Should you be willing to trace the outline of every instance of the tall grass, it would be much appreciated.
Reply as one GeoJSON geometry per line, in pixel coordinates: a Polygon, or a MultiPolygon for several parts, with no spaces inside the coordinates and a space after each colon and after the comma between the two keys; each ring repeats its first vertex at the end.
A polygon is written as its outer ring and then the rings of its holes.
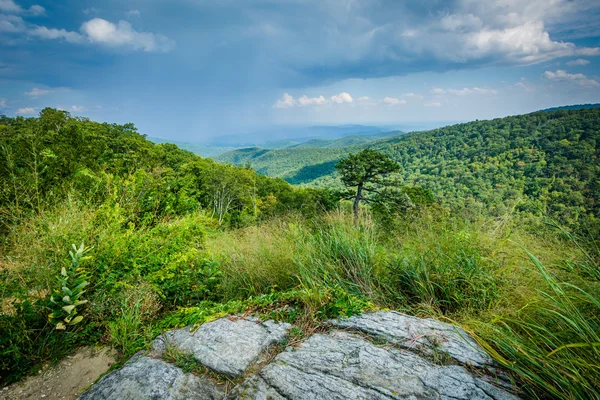
{"type": "Polygon", "coordinates": [[[57,358],[82,339],[97,341],[100,335],[127,356],[146,344],[159,318],[163,327],[199,322],[227,313],[261,309],[295,318],[301,313],[307,326],[327,318],[375,307],[388,307],[421,316],[442,317],[460,324],[474,333],[491,355],[513,372],[529,397],[600,398],[600,365],[600,282],[598,277],[600,253],[580,246],[566,233],[559,237],[532,234],[520,228],[517,222],[466,221],[447,215],[423,213],[414,218],[398,219],[386,225],[372,221],[366,213],[356,227],[349,212],[335,211],[307,221],[299,214],[271,220],[261,225],[226,232],[208,227],[210,221],[198,214],[163,220],[152,226],[132,226],[124,223],[118,208],[91,209],[71,199],[59,207],[26,220],[8,236],[0,267],[2,312],[0,316],[0,369],[24,372],[37,361],[57,358]],[[86,320],[88,328],[65,341],[47,326],[45,298],[72,242],[83,243],[93,248],[92,274],[86,320]],[[531,253],[525,251],[517,243],[524,243],[531,253]]]}
{"type": "Polygon", "coordinates": [[[304,221],[296,215],[285,221],[272,222],[260,227],[247,228],[234,234],[218,235],[208,239],[207,248],[221,263],[223,274],[221,284],[222,298],[267,293],[273,289],[288,290],[300,285],[310,288],[337,287],[385,307],[415,308],[434,315],[462,312],[475,312],[491,307],[501,296],[504,272],[493,258],[492,250],[488,249],[475,231],[450,232],[444,223],[428,226],[432,233],[415,238],[415,230],[407,230],[392,238],[367,217],[357,227],[349,214],[339,211],[330,213],[317,221],[304,221]]]}
{"type": "MultiPolygon", "coordinates": [[[[572,283],[551,272],[537,257],[525,250],[528,256],[542,278],[545,285],[527,305],[514,313],[499,317],[492,322],[479,324],[479,331],[487,341],[485,345],[489,352],[503,365],[514,372],[519,377],[524,389],[532,398],[544,393],[552,398],[571,399],[600,399],[600,281],[585,281],[573,276],[568,279],[579,283],[572,283]]],[[[598,268],[598,260],[585,253],[582,261],[577,263],[581,268],[577,273],[589,278],[589,272],[598,268]]]]}

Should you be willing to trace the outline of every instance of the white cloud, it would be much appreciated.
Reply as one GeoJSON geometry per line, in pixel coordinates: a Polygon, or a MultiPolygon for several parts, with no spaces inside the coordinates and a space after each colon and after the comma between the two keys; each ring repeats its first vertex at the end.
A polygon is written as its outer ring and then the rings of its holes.
{"type": "Polygon", "coordinates": [[[441,102],[435,101],[429,101],[431,102],[426,102],[425,101],[424,106],[429,107],[440,107],[442,105],[441,102]]]}
{"type": "Polygon", "coordinates": [[[39,5],[33,5],[28,9],[29,14],[36,16],[45,14],[45,8],[39,5]]]}
{"type": "Polygon", "coordinates": [[[273,107],[276,108],[280,108],[284,109],[294,107],[297,103],[293,96],[289,95],[288,93],[284,93],[281,99],[276,102],[273,107]]]}
{"type": "Polygon", "coordinates": [[[599,82],[593,79],[588,78],[587,76],[581,73],[573,74],[568,72],[564,70],[558,70],[554,72],[550,71],[544,71],[543,77],[550,80],[563,81],[571,81],[581,86],[588,87],[595,87],[600,86],[599,82]]]}
{"type": "Polygon", "coordinates": [[[584,66],[590,64],[590,61],[585,59],[575,59],[577,60],[572,60],[567,62],[566,65],[571,66],[584,66]]]}
{"type": "Polygon", "coordinates": [[[445,15],[441,20],[441,27],[448,31],[458,31],[479,29],[482,27],[483,23],[481,19],[471,13],[466,14],[453,14],[445,15]]]}
{"type": "Polygon", "coordinates": [[[26,26],[25,22],[21,17],[14,15],[0,14],[0,32],[6,32],[10,33],[21,32],[26,30],[26,26]]]}
{"type": "Polygon", "coordinates": [[[348,93],[344,92],[340,93],[341,94],[331,96],[330,100],[334,103],[342,104],[343,103],[350,103],[354,102],[352,96],[348,93]]]}
{"type": "Polygon", "coordinates": [[[0,107],[6,107],[7,103],[6,99],[2,98],[0,98],[0,107]]]}
{"type": "Polygon", "coordinates": [[[432,94],[439,95],[445,94],[447,92],[444,89],[440,88],[433,88],[431,91],[432,94]]]}
{"type": "Polygon", "coordinates": [[[447,92],[453,94],[461,96],[473,94],[497,94],[497,91],[493,89],[486,89],[475,87],[471,88],[455,89],[448,89],[447,92]]]}
{"type": "Polygon", "coordinates": [[[86,108],[84,106],[72,105],[70,109],[74,112],[82,112],[86,111],[86,108]]]}
{"type": "Polygon", "coordinates": [[[95,14],[99,12],[99,10],[93,7],[85,9],[82,12],[87,15],[91,14],[95,14]]]}
{"type": "Polygon", "coordinates": [[[45,11],[44,7],[37,5],[33,5],[28,9],[23,8],[17,4],[12,0],[0,0],[0,12],[8,13],[13,14],[24,14],[34,16],[44,15],[45,11]]]}
{"type": "MultiPolygon", "coordinates": [[[[280,99],[272,106],[275,108],[290,108],[298,106],[300,107],[317,106],[335,103],[335,104],[350,103],[354,101],[353,97],[349,93],[343,92],[339,94],[331,96],[328,101],[323,95],[317,97],[309,98],[308,96],[304,95],[297,99],[288,93],[284,93],[281,99],[280,99]]],[[[363,97],[361,101],[364,101],[370,99],[367,97],[363,97]]]]}
{"type": "Polygon", "coordinates": [[[126,15],[129,17],[140,17],[141,14],[139,10],[135,9],[134,10],[130,10],[126,12],[126,15]]]}
{"type": "Polygon", "coordinates": [[[407,98],[422,98],[422,96],[420,95],[418,95],[412,92],[408,92],[410,93],[404,93],[402,96],[402,97],[407,98]]]}
{"type": "Polygon", "coordinates": [[[396,45],[391,45],[391,59],[405,57],[410,60],[412,55],[416,61],[425,59],[462,64],[529,64],[541,62],[561,57],[600,55],[600,47],[581,47],[571,42],[551,37],[550,32],[563,38],[575,32],[582,37],[594,37],[599,30],[597,19],[593,17],[598,11],[598,5],[592,2],[565,0],[501,0],[497,1],[459,0],[449,6],[453,13],[439,12],[438,17],[424,18],[418,24],[408,21],[396,24],[388,21],[388,36],[401,38],[396,45]],[[578,28],[585,28],[591,33],[584,33],[578,28]]]}
{"type": "Polygon", "coordinates": [[[461,61],[501,55],[509,62],[516,63],[534,63],[548,60],[559,57],[578,55],[600,55],[600,48],[581,48],[572,43],[553,41],[546,30],[543,21],[525,22],[521,25],[496,29],[485,28],[471,33],[464,37],[464,47],[457,49],[457,61],[461,61]]]}
{"type": "Polygon", "coordinates": [[[60,29],[48,28],[44,26],[39,26],[30,31],[30,34],[45,39],[63,39],[71,43],[84,43],[86,39],[82,35],[76,32],[68,31],[64,29],[60,29]]]}
{"type": "Polygon", "coordinates": [[[303,95],[297,101],[300,106],[304,106],[321,105],[326,103],[326,101],[325,97],[321,95],[322,96],[311,98],[310,98],[305,95],[303,95]]]}
{"type": "Polygon", "coordinates": [[[368,96],[362,96],[357,98],[357,101],[362,102],[367,102],[371,100],[372,99],[368,96]]]}
{"type": "Polygon", "coordinates": [[[523,77],[520,81],[514,85],[523,89],[528,92],[532,92],[535,91],[535,85],[531,84],[527,79],[523,77]]]}
{"type": "Polygon", "coordinates": [[[161,52],[171,50],[175,44],[171,40],[162,35],[146,32],[139,32],[133,29],[130,23],[122,20],[115,24],[100,18],[95,18],[84,23],[81,28],[81,32],[92,42],[114,47],[125,46],[143,50],[148,52],[157,51],[161,52]]]}
{"type": "Polygon", "coordinates": [[[37,97],[41,96],[46,95],[53,92],[51,90],[39,89],[41,88],[34,87],[31,91],[27,92],[24,94],[33,97],[37,97]]]}
{"type": "Polygon", "coordinates": [[[130,23],[122,20],[115,24],[109,21],[99,18],[94,18],[82,24],[79,33],[62,29],[49,28],[42,26],[38,26],[30,31],[31,34],[45,39],[63,39],[72,43],[82,43],[86,42],[98,44],[110,47],[123,47],[150,52],[166,52],[170,50],[174,47],[174,42],[163,35],[146,32],[139,32],[132,28],[130,23]]]}
{"type": "Polygon", "coordinates": [[[16,114],[27,115],[27,114],[31,114],[35,113],[35,108],[29,107],[24,107],[26,108],[21,108],[16,111],[16,114]]]}
{"type": "Polygon", "coordinates": [[[387,104],[392,105],[406,104],[406,100],[402,99],[395,98],[391,97],[385,97],[382,101],[387,104]]]}

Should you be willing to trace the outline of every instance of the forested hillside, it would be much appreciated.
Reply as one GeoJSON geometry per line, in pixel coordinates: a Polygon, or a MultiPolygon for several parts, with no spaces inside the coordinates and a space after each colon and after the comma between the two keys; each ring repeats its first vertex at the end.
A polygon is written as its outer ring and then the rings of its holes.
{"type": "Polygon", "coordinates": [[[251,164],[258,172],[271,176],[283,177],[289,182],[321,187],[339,187],[340,183],[334,168],[337,159],[343,155],[369,147],[388,154],[402,165],[402,176],[406,184],[420,186],[432,191],[439,202],[446,205],[499,215],[513,208],[526,213],[551,215],[569,223],[599,219],[600,212],[600,108],[568,111],[540,112],[485,121],[477,121],[445,127],[425,132],[416,132],[364,145],[337,149],[272,150],[248,149],[227,153],[218,160],[241,164],[251,164]]]}
{"type": "Polygon", "coordinates": [[[120,125],[94,122],[81,118],[74,118],[64,111],[44,109],[38,118],[16,118],[0,117],[1,160],[0,165],[0,226],[6,227],[10,220],[61,203],[68,193],[98,204],[115,196],[128,205],[131,221],[157,221],[168,215],[180,215],[188,211],[201,208],[219,216],[220,224],[233,218],[235,224],[244,219],[254,220],[264,213],[282,212],[297,207],[313,206],[320,202],[307,201],[307,197],[322,196],[324,191],[294,189],[282,180],[268,178],[246,169],[222,165],[195,155],[172,144],[154,144],[138,133],[132,124],[120,125]]]}

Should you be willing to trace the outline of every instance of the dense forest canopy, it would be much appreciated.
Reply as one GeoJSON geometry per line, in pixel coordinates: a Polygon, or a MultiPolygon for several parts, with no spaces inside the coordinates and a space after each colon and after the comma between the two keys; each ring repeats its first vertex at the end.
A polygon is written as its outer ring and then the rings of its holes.
{"type": "Polygon", "coordinates": [[[586,109],[539,112],[490,120],[469,122],[424,132],[416,132],[359,146],[334,149],[292,149],[278,150],[246,149],[223,154],[217,160],[239,164],[250,164],[260,172],[270,176],[282,177],[289,182],[318,187],[337,187],[341,184],[333,166],[341,156],[368,147],[387,154],[402,165],[404,183],[413,186],[420,186],[433,192],[438,202],[452,207],[466,209],[493,215],[501,215],[513,209],[530,214],[551,216],[571,225],[596,220],[600,217],[600,108],[586,109]]]}
{"type": "Polygon", "coordinates": [[[322,190],[306,189],[295,189],[282,180],[269,178],[248,169],[218,164],[211,160],[202,158],[171,144],[154,144],[138,133],[133,124],[120,125],[94,122],[84,118],[73,118],[68,112],[46,108],[40,112],[39,118],[0,117],[0,225],[6,227],[9,222],[25,213],[61,203],[68,192],[99,204],[112,197],[131,198],[128,219],[133,222],[157,220],[167,215],[178,215],[193,209],[202,208],[217,216],[220,223],[233,220],[234,224],[246,219],[254,220],[264,215],[284,212],[285,210],[324,207],[331,203],[328,193],[322,190]]]}

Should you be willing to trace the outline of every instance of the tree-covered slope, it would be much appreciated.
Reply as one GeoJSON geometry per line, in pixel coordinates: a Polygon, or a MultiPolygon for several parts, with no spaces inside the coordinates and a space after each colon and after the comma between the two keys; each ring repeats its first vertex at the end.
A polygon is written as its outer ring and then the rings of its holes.
{"type": "MultiPolygon", "coordinates": [[[[584,217],[596,218],[600,217],[600,109],[588,109],[542,112],[460,124],[423,132],[416,132],[367,144],[334,149],[290,149],[275,151],[255,149],[246,152],[242,163],[250,163],[257,171],[272,176],[284,177],[288,182],[324,186],[339,186],[334,166],[338,157],[369,147],[389,155],[403,166],[402,174],[406,184],[421,186],[431,190],[441,203],[462,208],[502,214],[514,207],[518,210],[533,213],[546,213],[574,223],[584,217]]],[[[237,163],[233,152],[218,160],[237,163]]]]}
{"type": "MultiPolygon", "coordinates": [[[[230,163],[237,165],[244,165],[249,164],[258,172],[269,176],[278,177],[285,177],[288,181],[296,183],[292,177],[304,168],[315,166],[320,164],[324,161],[334,160],[343,155],[348,153],[348,148],[295,148],[271,150],[254,147],[228,152],[214,158],[217,162],[230,163]]],[[[333,170],[321,171],[310,175],[311,179],[333,172],[333,170]]]]}
{"type": "Polygon", "coordinates": [[[94,122],[84,118],[73,118],[67,112],[45,108],[37,118],[11,118],[0,115],[0,232],[14,221],[32,212],[39,212],[62,202],[66,196],[78,196],[88,203],[99,204],[116,199],[130,198],[126,203],[131,209],[127,219],[138,222],[157,221],[166,216],[180,215],[198,208],[218,216],[219,223],[244,219],[254,220],[262,214],[270,214],[305,206],[318,207],[319,200],[311,197],[318,192],[295,189],[281,179],[272,179],[248,169],[223,165],[181,149],[173,144],[155,144],[138,134],[133,124],[120,125],[94,122]]]}

